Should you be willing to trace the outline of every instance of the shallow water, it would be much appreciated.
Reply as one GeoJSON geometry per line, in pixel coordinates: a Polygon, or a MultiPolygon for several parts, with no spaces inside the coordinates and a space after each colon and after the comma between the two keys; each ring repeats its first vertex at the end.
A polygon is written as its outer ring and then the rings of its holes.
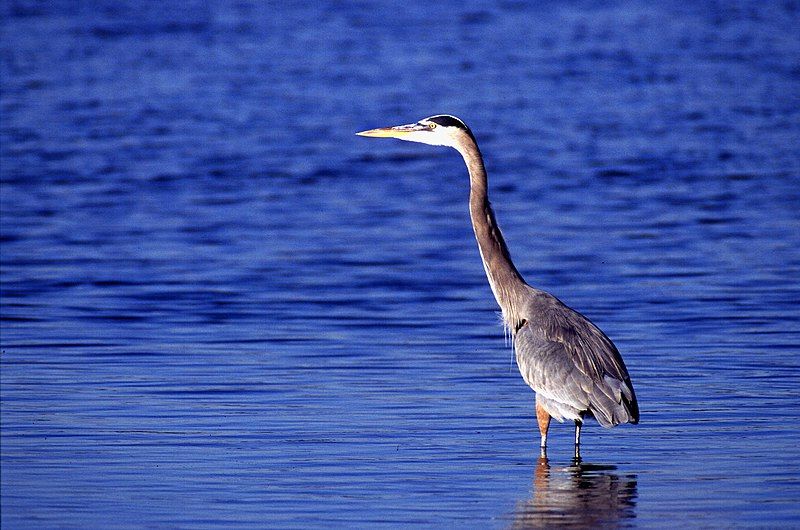
{"type": "Polygon", "coordinates": [[[3,528],[50,527],[530,527],[564,525],[646,526],[792,526],[800,522],[800,450],[797,438],[800,330],[800,44],[797,3],[734,2],[723,9],[675,2],[527,3],[438,2],[425,8],[387,4],[292,3],[272,11],[250,2],[199,2],[178,8],[127,2],[41,4],[11,1],[2,5],[0,126],[2,311],[2,495],[3,528]],[[472,126],[485,154],[494,205],[517,265],[527,279],[589,316],[615,340],[630,369],[642,409],[641,425],[605,430],[592,423],[584,430],[583,465],[571,466],[571,426],[553,424],[548,462],[539,461],[532,395],[513,364],[472,237],[466,205],[468,182],[458,154],[425,146],[354,137],[356,130],[407,122],[440,112],[459,114],[472,126]]]}

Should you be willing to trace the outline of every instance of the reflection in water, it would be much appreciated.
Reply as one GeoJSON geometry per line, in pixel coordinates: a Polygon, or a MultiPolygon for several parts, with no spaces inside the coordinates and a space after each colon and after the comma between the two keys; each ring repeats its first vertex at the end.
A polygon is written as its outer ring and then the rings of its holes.
{"type": "Polygon", "coordinates": [[[537,528],[557,526],[576,527],[584,527],[613,526],[635,517],[635,503],[637,495],[637,480],[635,475],[620,476],[613,472],[616,466],[607,466],[588,464],[578,462],[566,468],[551,468],[546,457],[540,457],[535,470],[533,486],[533,496],[530,500],[520,501],[517,506],[513,528],[537,528]]]}

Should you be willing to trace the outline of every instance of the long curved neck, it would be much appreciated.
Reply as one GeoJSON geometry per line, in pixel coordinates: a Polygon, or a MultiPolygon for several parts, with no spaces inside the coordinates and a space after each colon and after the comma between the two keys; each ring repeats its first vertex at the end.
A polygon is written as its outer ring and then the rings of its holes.
{"type": "Polygon", "coordinates": [[[481,154],[474,140],[470,138],[458,148],[467,166],[470,179],[470,213],[472,224],[487,277],[495,297],[502,311],[505,325],[514,332],[521,323],[520,311],[526,284],[511,260],[509,252],[488,199],[488,190],[487,177],[481,154]]]}

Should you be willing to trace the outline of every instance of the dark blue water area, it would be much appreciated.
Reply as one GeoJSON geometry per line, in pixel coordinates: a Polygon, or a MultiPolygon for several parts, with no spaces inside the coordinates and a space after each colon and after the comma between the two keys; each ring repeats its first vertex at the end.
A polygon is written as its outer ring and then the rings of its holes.
{"type": "Polygon", "coordinates": [[[799,2],[328,2],[6,2],[0,7],[0,169],[2,301],[0,373],[2,528],[347,527],[502,528],[555,527],[772,527],[800,525],[800,24],[799,2]],[[548,461],[539,460],[533,395],[514,365],[469,225],[467,172],[454,150],[354,136],[358,130],[410,122],[438,112],[457,114],[471,126],[485,155],[493,203],[516,264],[527,280],[589,316],[616,342],[632,375],[641,408],[641,423],[607,430],[590,422],[583,431],[583,464],[571,465],[571,425],[552,425],[548,461]]]}

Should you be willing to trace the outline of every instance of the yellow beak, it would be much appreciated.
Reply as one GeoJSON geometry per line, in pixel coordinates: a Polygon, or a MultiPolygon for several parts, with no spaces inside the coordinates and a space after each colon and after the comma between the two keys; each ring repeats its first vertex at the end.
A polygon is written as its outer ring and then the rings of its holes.
{"type": "Polygon", "coordinates": [[[391,127],[379,128],[358,132],[355,134],[367,137],[392,138],[399,138],[407,134],[420,129],[420,127],[416,124],[410,124],[406,125],[403,125],[391,127]]]}

